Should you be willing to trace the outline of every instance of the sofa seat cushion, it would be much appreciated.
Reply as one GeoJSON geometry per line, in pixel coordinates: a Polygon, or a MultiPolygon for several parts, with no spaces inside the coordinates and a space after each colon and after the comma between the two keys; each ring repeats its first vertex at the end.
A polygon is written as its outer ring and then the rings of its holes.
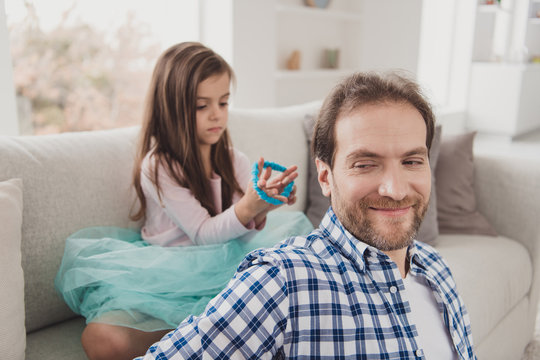
{"type": "Polygon", "coordinates": [[[26,359],[44,359],[67,360],[87,360],[87,357],[81,345],[81,337],[85,324],[85,319],[81,317],[62,322],[27,334],[27,338],[26,359]]]}
{"type": "Polygon", "coordinates": [[[494,237],[479,235],[440,235],[436,247],[449,264],[455,279],[458,290],[464,301],[470,315],[474,340],[477,345],[487,337],[489,333],[504,317],[510,311],[527,295],[531,287],[533,271],[531,260],[526,249],[522,244],[504,237],[494,237]]]}
{"type": "Polygon", "coordinates": [[[138,227],[136,223],[129,221],[129,214],[135,199],[131,181],[138,127],[121,129],[39,136],[0,137],[0,179],[19,178],[24,182],[24,200],[21,249],[24,274],[25,319],[26,331],[30,332],[75,316],[55,291],[53,281],[61,261],[66,237],[78,230],[92,226],[138,227]]]}

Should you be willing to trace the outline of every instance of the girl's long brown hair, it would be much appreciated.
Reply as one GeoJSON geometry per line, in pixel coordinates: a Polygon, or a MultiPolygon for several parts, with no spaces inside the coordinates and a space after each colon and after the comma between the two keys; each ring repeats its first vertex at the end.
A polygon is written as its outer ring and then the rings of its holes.
{"type": "MultiPolygon", "coordinates": [[[[136,221],[144,217],[147,205],[145,196],[141,186],[141,168],[143,160],[148,153],[152,152],[154,167],[149,175],[156,187],[160,199],[162,191],[158,180],[159,164],[163,167],[178,185],[189,189],[211,216],[217,215],[208,178],[205,176],[196,129],[196,110],[197,88],[201,82],[214,75],[229,74],[229,79],[234,80],[234,74],[231,68],[223,58],[202,44],[195,42],[185,42],[173,46],[164,52],[158,60],[153,73],[146,100],[146,105],[133,175],[133,185],[140,203],[140,209],[130,217],[136,221]]],[[[211,164],[213,169],[222,179],[222,208],[225,209],[232,205],[233,192],[243,193],[234,175],[231,140],[226,129],[218,142],[211,147],[211,164]]]]}

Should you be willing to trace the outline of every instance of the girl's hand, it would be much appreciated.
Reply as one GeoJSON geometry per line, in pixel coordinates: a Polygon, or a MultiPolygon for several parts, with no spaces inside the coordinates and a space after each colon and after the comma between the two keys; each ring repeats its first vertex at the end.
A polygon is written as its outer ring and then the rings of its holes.
{"type": "MultiPolygon", "coordinates": [[[[255,219],[256,227],[259,228],[261,223],[265,222],[266,216],[270,211],[274,210],[283,205],[284,204],[276,205],[266,203],[268,204],[267,208],[256,216],[255,219]]],[[[288,197],[284,199],[286,200],[283,202],[288,205],[293,205],[296,201],[296,189],[297,189],[296,185],[294,185],[292,190],[288,197]]]]}
{"type": "Polygon", "coordinates": [[[297,166],[291,166],[277,176],[271,179],[270,178],[272,174],[272,170],[269,166],[263,170],[264,159],[260,158],[258,163],[259,165],[259,180],[257,184],[258,187],[271,197],[281,201],[283,203],[291,205],[296,201],[294,194],[296,192],[295,188],[288,197],[281,195],[289,183],[293,181],[298,177],[297,166]]]}
{"type": "MultiPolygon", "coordinates": [[[[286,204],[291,205],[296,202],[296,187],[293,187],[291,194],[287,197],[280,195],[289,183],[298,177],[297,166],[290,167],[275,177],[271,179],[272,169],[268,167],[263,170],[264,159],[260,158],[258,162],[259,176],[258,187],[271,197],[281,201],[286,204]]],[[[235,206],[235,211],[238,218],[242,224],[247,225],[250,221],[254,219],[257,226],[263,222],[268,212],[277,208],[282,205],[273,205],[260,198],[258,194],[253,187],[253,183],[250,181],[244,195],[235,206]]]]}

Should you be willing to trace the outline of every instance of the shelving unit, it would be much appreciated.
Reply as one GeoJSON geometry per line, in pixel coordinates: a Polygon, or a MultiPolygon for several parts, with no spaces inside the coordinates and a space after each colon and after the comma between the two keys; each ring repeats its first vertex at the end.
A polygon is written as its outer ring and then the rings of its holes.
{"type": "Polygon", "coordinates": [[[478,5],[474,48],[469,93],[468,116],[468,127],[485,132],[514,137],[540,128],[540,103],[537,99],[540,92],[540,64],[530,63],[532,57],[540,55],[540,19],[535,16],[540,7],[540,0],[502,0],[500,5],[478,5]]]}
{"type": "Polygon", "coordinates": [[[299,16],[310,16],[324,18],[324,19],[333,18],[337,20],[354,21],[361,21],[361,15],[340,10],[322,9],[304,6],[302,7],[298,5],[290,5],[278,4],[276,7],[276,11],[280,14],[295,14],[299,16]]]}
{"type": "MultiPolygon", "coordinates": [[[[200,0],[203,22],[201,26],[201,40],[226,58],[236,71],[237,85],[233,99],[234,107],[263,107],[282,106],[323,99],[340,79],[356,71],[399,69],[409,73],[428,84],[435,83],[433,92],[441,102],[450,97],[446,78],[453,58],[452,52],[457,45],[453,45],[452,34],[455,6],[452,2],[376,0],[332,0],[326,9],[311,8],[305,5],[303,0],[200,0]],[[323,68],[324,49],[340,49],[338,68],[323,68]],[[296,49],[300,52],[300,70],[287,70],[287,61],[296,49]]],[[[466,83],[461,79],[468,71],[469,60],[465,59],[467,68],[452,75],[453,81],[466,83]]],[[[469,31],[473,21],[472,15],[462,21],[460,32],[469,31]]],[[[471,11],[475,3],[467,4],[471,11]]]]}
{"type": "Polygon", "coordinates": [[[295,79],[319,79],[334,78],[337,76],[346,76],[355,70],[351,69],[318,69],[316,70],[277,70],[275,75],[278,80],[295,79]]]}
{"type": "Polygon", "coordinates": [[[540,18],[539,14],[540,10],[540,0],[532,0],[529,5],[528,18],[526,33],[525,46],[527,47],[530,58],[535,57],[540,57],[540,18]]]}
{"type": "Polygon", "coordinates": [[[361,1],[357,0],[347,0],[331,1],[328,8],[322,9],[306,6],[303,0],[201,0],[201,9],[209,23],[226,21],[230,23],[220,27],[202,25],[201,40],[225,56],[235,69],[237,80],[237,89],[233,98],[234,105],[241,107],[262,107],[285,106],[324,98],[339,79],[358,69],[360,62],[361,1]],[[338,66],[334,68],[324,68],[324,49],[339,49],[338,66]],[[287,70],[287,60],[296,49],[300,52],[300,68],[296,70],[287,70]]]}
{"type": "Polygon", "coordinates": [[[339,79],[349,74],[359,67],[360,60],[358,55],[360,43],[356,40],[360,31],[361,15],[357,1],[349,0],[331,2],[328,8],[323,9],[305,6],[303,1],[291,0],[276,0],[275,5],[276,39],[276,53],[274,73],[275,91],[275,106],[289,105],[323,98],[339,79]],[[338,68],[325,68],[324,59],[324,49],[339,49],[338,68]],[[300,51],[300,70],[287,70],[287,61],[294,51],[300,51]]]}
{"type": "Polygon", "coordinates": [[[471,81],[468,114],[468,123],[469,127],[488,133],[515,137],[540,128],[540,103],[537,99],[540,85],[540,64],[483,63],[477,62],[472,64],[471,81]]]}

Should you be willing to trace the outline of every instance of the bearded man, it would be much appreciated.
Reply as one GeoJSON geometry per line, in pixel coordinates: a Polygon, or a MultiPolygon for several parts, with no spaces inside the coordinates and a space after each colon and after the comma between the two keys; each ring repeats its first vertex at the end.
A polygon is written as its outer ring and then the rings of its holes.
{"type": "Polygon", "coordinates": [[[274,248],[257,250],[246,257],[226,289],[211,301],[203,315],[189,318],[151,348],[144,359],[203,359],[266,359],[279,358],[314,359],[475,359],[469,317],[447,265],[435,249],[414,239],[426,211],[431,189],[429,151],[434,131],[434,115],[416,83],[396,74],[357,73],[343,80],[327,97],[320,111],[313,134],[312,151],[316,159],[318,178],[323,194],[330,197],[331,204],[319,227],[310,234],[286,239],[274,248]]]}

